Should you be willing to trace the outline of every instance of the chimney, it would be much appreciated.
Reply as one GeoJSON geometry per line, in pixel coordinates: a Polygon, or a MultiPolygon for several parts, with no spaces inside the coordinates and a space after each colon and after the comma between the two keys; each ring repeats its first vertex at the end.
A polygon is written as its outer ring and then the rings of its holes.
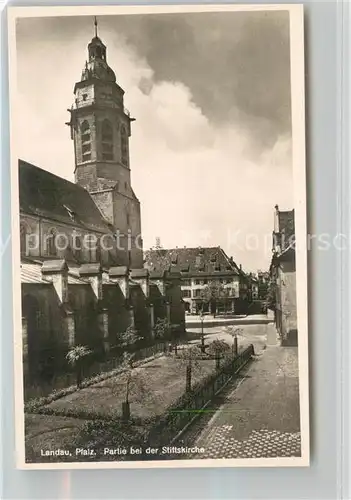
{"type": "Polygon", "coordinates": [[[59,260],[50,260],[46,261],[42,264],[41,271],[43,279],[52,283],[54,287],[58,297],[61,303],[63,304],[68,302],[68,267],[64,258],[59,260]]]}
{"type": "Polygon", "coordinates": [[[131,279],[137,282],[140,286],[146,298],[150,297],[149,296],[149,273],[147,269],[132,269],[131,272],[131,279]]]}
{"type": "Polygon", "coordinates": [[[81,265],[79,269],[79,273],[80,277],[85,278],[89,281],[92,289],[97,300],[102,300],[102,274],[101,267],[100,263],[90,263],[81,265]]]}
{"type": "Polygon", "coordinates": [[[118,284],[125,298],[125,299],[129,299],[129,270],[127,266],[119,266],[117,267],[113,267],[109,269],[109,280],[114,283],[118,284]]]}

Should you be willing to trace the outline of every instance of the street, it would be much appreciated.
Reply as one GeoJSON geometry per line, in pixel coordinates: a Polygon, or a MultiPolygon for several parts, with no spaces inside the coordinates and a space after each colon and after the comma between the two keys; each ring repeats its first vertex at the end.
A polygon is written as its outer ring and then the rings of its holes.
{"type": "MultiPolygon", "coordinates": [[[[226,341],[230,346],[233,342],[233,338],[232,334],[235,332],[237,336],[239,349],[244,349],[250,344],[254,345],[255,352],[258,353],[264,349],[267,344],[276,344],[276,331],[273,324],[268,322],[266,316],[262,315],[253,315],[245,318],[234,320],[227,320],[221,317],[215,320],[219,323],[215,326],[212,325],[211,320],[204,321],[203,325],[203,329],[206,345],[216,339],[220,339],[226,341]]],[[[187,322],[187,333],[191,344],[199,344],[202,329],[199,320],[195,323],[192,319],[189,327],[187,322]]]]}
{"type": "MultiPolygon", "coordinates": [[[[233,458],[288,457],[300,455],[300,428],[297,347],[282,347],[271,340],[275,337],[274,325],[248,325],[242,328],[241,344],[253,343],[255,348],[255,359],[225,391],[218,396],[189,431],[182,437],[181,442],[187,445],[196,446],[205,448],[205,453],[187,458],[233,458]]],[[[206,330],[206,341],[216,337],[228,340],[226,332],[221,329],[215,332],[206,330]]]]}

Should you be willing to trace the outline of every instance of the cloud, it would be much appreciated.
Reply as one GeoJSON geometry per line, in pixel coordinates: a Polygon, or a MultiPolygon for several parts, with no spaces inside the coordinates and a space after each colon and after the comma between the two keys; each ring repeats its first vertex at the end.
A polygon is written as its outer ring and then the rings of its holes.
{"type": "MultiPolygon", "coordinates": [[[[158,235],[164,247],[209,245],[221,246],[247,269],[267,268],[270,259],[269,250],[262,247],[250,251],[233,243],[232,235],[239,231],[242,239],[245,234],[255,234],[263,246],[273,227],[273,207],[277,203],[283,208],[292,208],[291,139],[287,130],[264,144],[257,141],[257,132],[272,123],[267,118],[248,116],[242,121],[245,111],[231,102],[231,112],[224,121],[213,120],[198,103],[192,88],[178,78],[161,79],[144,54],[131,44],[125,35],[112,30],[103,37],[108,49],[108,61],[116,73],[118,83],[125,89],[125,104],[137,121],[132,123],[131,152],[132,185],[141,202],[143,235],[145,247],[151,247],[158,235]]],[[[63,125],[68,119],[67,108],[73,100],[72,90],[84,63],[84,48],[87,44],[86,33],[79,31],[72,40],[63,35],[61,40],[47,38],[44,50],[39,43],[20,45],[18,64],[17,135],[21,157],[66,178],[73,179],[73,145],[69,138],[69,129],[63,125]],[[67,52],[71,56],[67,64],[67,52]]],[[[44,33],[38,30],[38,41],[43,39],[44,33]]]]}
{"type": "MultiPolygon", "coordinates": [[[[241,125],[246,127],[260,144],[272,146],[280,133],[290,133],[291,126],[290,93],[290,70],[289,17],[288,11],[281,10],[269,13],[262,11],[227,13],[199,13],[184,15],[164,15],[128,16],[124,19],[117,19],[115,25],[118,32],[127,34],[129,43],[147,60],[154,71],[155,81],[165,81],[180,80],[192,90],[193,100],[211,120],[221,124],[240,118],[241,125]]],[[[106,19],[103,26],[107,26],[109,21],[106,19]]]]}
{"type": "MultiPolygon", "coordinates": [[[[279,137],[272,148],[263,150],[257,155],[255,140],[240,123],[231,122],[221,126],[209,120],[195,103],[190,89],[180,82],[156,81],[151,70],[146,82],[144,76],[126,93],[127,106],[138,111],[132,134],[132,166],[133,184],[142,203],[144,241],[147,248],[154,244],[156,236],[160,236],[164,247],[184,246],[196,246],[202,243],[204,233],[207,245],[221,245],[238,260],[251,268],[267,266],[270,256],[264,247],[250,254],[244,249],[230,247],[230,233],[239,230],[242,234],[255,233],[262,239],[271,233],[273,225],[273,206],[277,203],[289,207],[291,202],[291,148],[289,136],[279,137]]],[[[140,65],[134,55],[133,59],[136,63],[135,73],[140,73],[140,65]]]]}

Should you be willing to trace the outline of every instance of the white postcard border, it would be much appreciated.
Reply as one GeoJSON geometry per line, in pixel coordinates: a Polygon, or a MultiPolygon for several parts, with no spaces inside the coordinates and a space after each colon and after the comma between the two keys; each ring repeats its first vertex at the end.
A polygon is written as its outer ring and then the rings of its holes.
{"type": "Polygon", "coordinates": [[[148,468],[271,467],[298,467],[309,466],[310,460],[308,346],[307,239],[306,173],[305,156],[305,118],[303,4],[231,5],[214,4],[210,5],[97,6],[78,6],[8,7],[9,78],[10,100],[10,132],[12,239],[14,342],[14,367],[16,450],[17,468],[30,470],[59,469],[125,469],[148,468]],[[25,440],[24,425],[21,306],[19,206],[18,171],[18,158],[13,116],[16,112],[16,75],[17,71],[16,50],[16,18],[23,17],[92,16],[97,14],[97,9],[99,15],[113,15],[199,12],[268,11],[280,10],[289,11],[290,19],[290,40],[293,162],[295,226],[297,244],[296,253],[296,283],[297,307],[300,411],[301,457],[284,458],[230,459],[207,459],[156,461],[73,463],[25,463],[25,440]]]}

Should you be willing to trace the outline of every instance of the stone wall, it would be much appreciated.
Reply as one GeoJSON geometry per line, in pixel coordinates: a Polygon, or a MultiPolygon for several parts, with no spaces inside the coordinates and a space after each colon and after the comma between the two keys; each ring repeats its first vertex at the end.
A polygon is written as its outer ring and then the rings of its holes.
{"type": "Polygon", "coordinates": [[[80,278],[72,277],[64,260],[47,260],[42,265],[36,264],[41,271],[42,283],[22,283],[22,326],[25,378],[27,384],[49,382],[51,378],[68,369],[65,357],[69,349],[76,345],[84,345],[92,350],[96,359],[105,359],[113,348],[120,348],[119,334],[126,331],[129,326],[135,327],[143,339],[142,344],[150,345],[154,340],[153,326],[158,318],[168,318],[171,323],[178,325],[178,330],[185,331],[184,306],[180,296],[179,278],[158,280],[162,285],[150,285],[149,272],[143,269],[130,270],[125,266],[110,268],[108,276],[103,277],[100,265],[96,263],[82,264],[79,269],[80,278]]]}
{"type": "Polygon", "coordinates": [[[48,379],[64,365],[64,356],[68,349],[69,337],[67,325],[65,321],[65,314],[61,306],[56,293],[54,287],[46,285],[34,284],[22,284],[22,327],[25,325],[23,329],[23,345],[25,357],[25,368],[28,370],[23,374],[33,382],[42,379],[48,379]]]}
{"type": "Polygon", "coordinates": [[[282,261],[276,269],[275,277],[276,283],[276,307],[275,316],[277,329],[281,337],[283,343],[295,345],[297,344],[297,317],[296,294],[296,273],[294,261],[282,261]]]}
{"type": "Polygon", "coordinates": [[[296,296],[296,273],[294,264],[289,262],[285,262],[281,264],[280,273],[280,300],[282,315],[282,332],[284,339],[297,334],[297,319],[296,296]]]}

